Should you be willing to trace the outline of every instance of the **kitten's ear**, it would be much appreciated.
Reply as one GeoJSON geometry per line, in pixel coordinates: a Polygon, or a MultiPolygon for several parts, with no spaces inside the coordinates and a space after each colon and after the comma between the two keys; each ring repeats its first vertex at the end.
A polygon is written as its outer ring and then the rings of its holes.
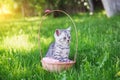
{"type": "Polygon", "coordinates": [[[57,28],[55,32],[58,37],[60,34],[60,30],[58,29],[57,28]]]}
{"type": "Polygon", "coordinates": [[[68,27],[67,30],[70,31],[71,31],[71,27],[68,27]]]}

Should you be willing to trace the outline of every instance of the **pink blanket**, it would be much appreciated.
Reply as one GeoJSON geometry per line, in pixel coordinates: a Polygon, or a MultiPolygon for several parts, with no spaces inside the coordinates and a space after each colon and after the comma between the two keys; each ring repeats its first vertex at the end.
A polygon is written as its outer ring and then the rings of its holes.
{"type": "Polygon", "coordinates": [[[59,60],[48,57],[44,57],[42,60],[49,63],[72,63],[74,61],[70,60],[69,62],[60,62],[59,60]]]}

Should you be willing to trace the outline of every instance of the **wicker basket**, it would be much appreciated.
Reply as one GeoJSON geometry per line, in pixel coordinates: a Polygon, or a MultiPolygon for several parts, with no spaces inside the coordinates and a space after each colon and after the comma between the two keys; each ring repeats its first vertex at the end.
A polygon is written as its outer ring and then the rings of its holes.
{"type": "Polygon", "coordinates": [[[45,13],[46,13],[41,20],[40,25],[41,28],[42,22],[45,16],[53,12],[61,12],[67,15],[67,18],[68,16],[73,24],[75,30],[76,36],[76,48],[75,46],[76,51],[74,56],[74,60],[69,62],[58,62],[60,61],[56,62],[53,62],[49,60],[45,60],[44,58],[46,57],[43,58],[42,56],[40,44],[40,27],[39,30],[39,36],[38,40],[39,38],[38,42],[39,40],[38,46],[39,44],[40,51],[41,61],[43,69],[44,69],[51,72],[58,72],[69,69],[70,68],[75,64],[76,60],[77,52],[78,44],[77,31],[76,26],[72,19],[65,11],[59,10],[46,10],[45,13]]]}
{"type": "Polygon", "coordinates": [[[43,60],[41,60],[43,68],[48,71],[53,72],[58,72],[69,69],[70,68],[75,64],[75,61],[65,62],[50,62],[49,60],[49,62],[43,58],[41,59],[43,60]]]}

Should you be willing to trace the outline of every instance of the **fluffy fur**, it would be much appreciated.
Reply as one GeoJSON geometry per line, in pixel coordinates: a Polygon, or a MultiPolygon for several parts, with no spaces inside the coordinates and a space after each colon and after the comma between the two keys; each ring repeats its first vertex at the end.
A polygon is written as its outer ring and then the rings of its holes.
{"type": "Polygon", "coordinates": [[[50,46],[46,55],[46,57],[48,57],[59,60],[59,61],[66,62],[70,61],[68,57],[69,57],[70,47],[70,45],[69,47],[71,37],[70,32],[71,28],[70,27],[66,29],[57,29],[54,34],[55,42],[53,42],[50,46]]]}

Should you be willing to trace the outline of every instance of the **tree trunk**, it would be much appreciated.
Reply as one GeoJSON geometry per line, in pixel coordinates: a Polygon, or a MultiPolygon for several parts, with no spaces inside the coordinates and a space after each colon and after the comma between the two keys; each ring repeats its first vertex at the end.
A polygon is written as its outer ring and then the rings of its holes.
{"type": "Polygon", "coordinates": [[[103,5],[105,10],[108,17],[112,17],[111,16],[115,15],[115,14],[120,12],[120,0],[102,0],[103,5]]]}
{"type": "Polygon", "coordinates": [[[21,7],[22,16],[24,19],[25,15],[23,4],[21,7]]]}
{"type": "Polygon", "coordinates": [[[93,0],[88,0],[88,1],[90,8],[90,12],[94,12],[94,7],[93,0]]]}

